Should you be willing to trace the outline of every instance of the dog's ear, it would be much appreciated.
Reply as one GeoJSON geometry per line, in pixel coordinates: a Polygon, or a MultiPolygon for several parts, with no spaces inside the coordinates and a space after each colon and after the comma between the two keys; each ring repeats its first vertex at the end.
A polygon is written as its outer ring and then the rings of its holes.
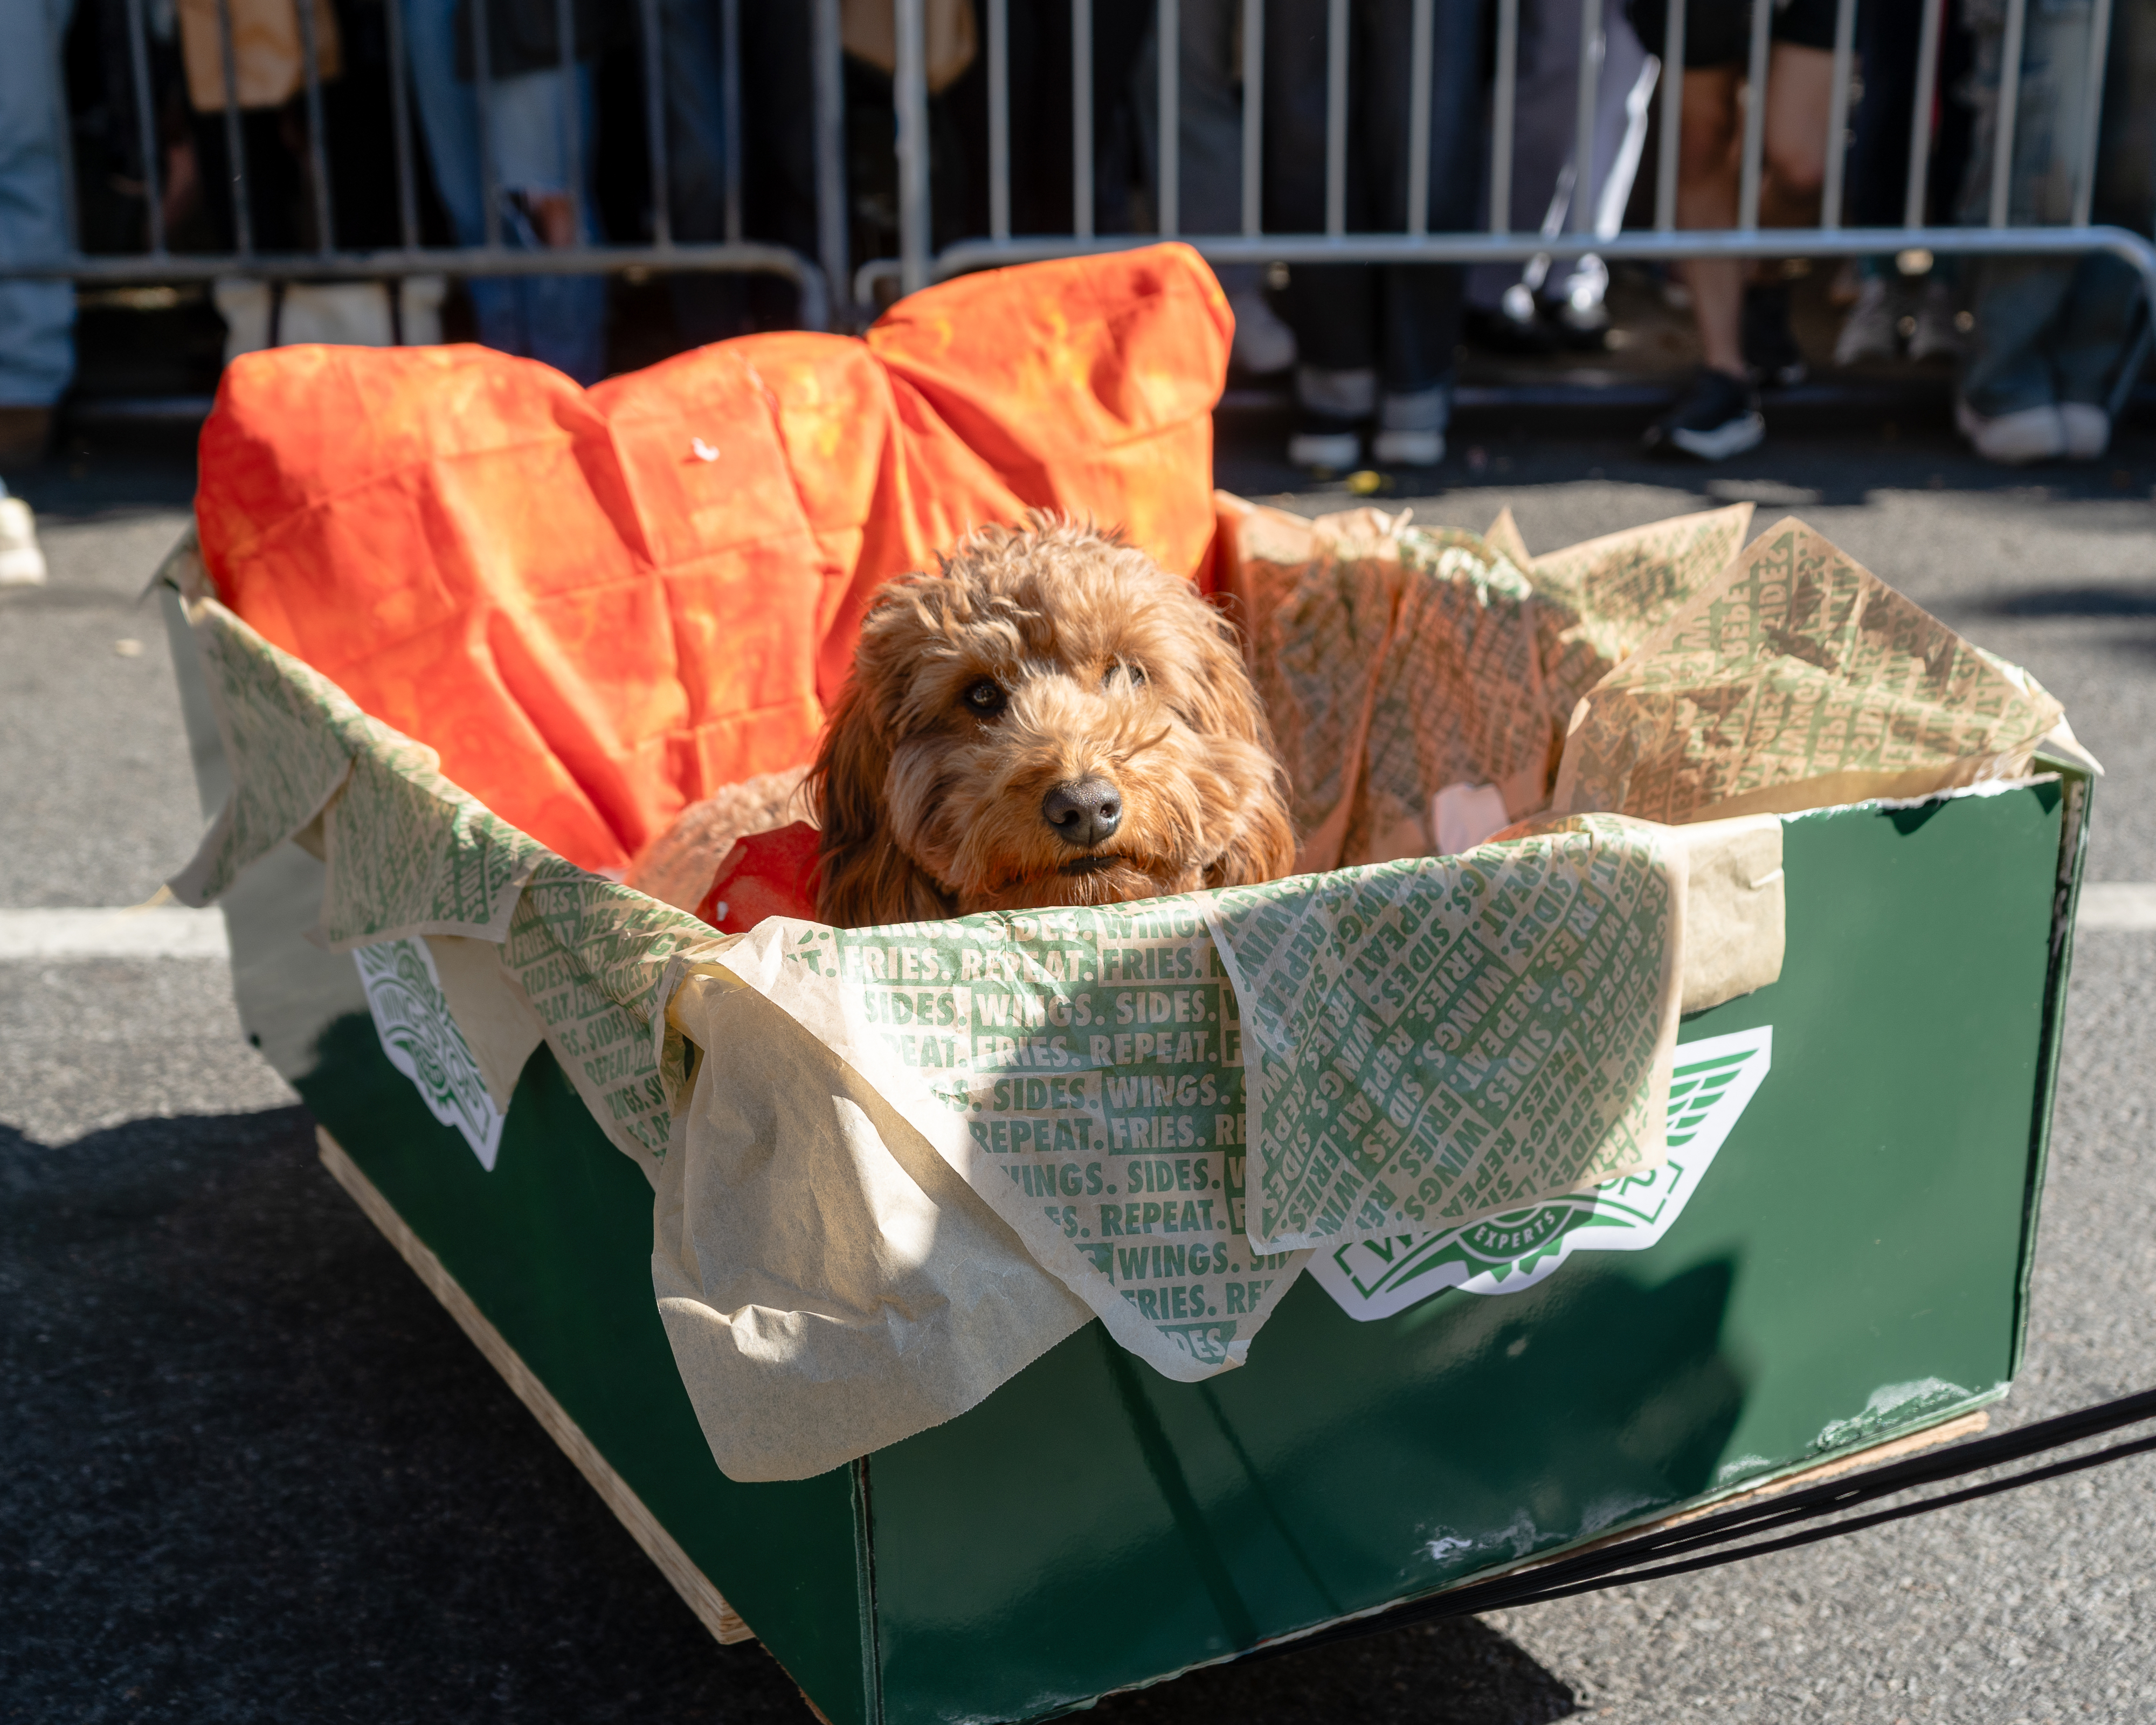
{"type": "Polygon", "coordinates": [[[1209,888],[1252,885],[1281,878],[1294,872],[1296,849],[1287,803],[1285,776],[1267,751],[1260,767],[1246,782],[1246,799],[1237,814],[1238,826],[1226,850],[1205,870],[1204,884],[1209,888]]]}
{"type": "Polygon", "coordinates": [[[1270,727],[1228,619],[1194,592],[1189,602],[1204,617],[1193,634],[1198,647],[1189,663],[1199,685],[1198,711],[1190,716],[1202,732],[1242,745],[1231,752],[1235,761],[1222,763],[1242,798],[1234,813],[1235,833],[1226,850],[1207,869],[1204,878],[1208,888],[1252,884],[1278,879],[1293,872],[1296,852],[1286,776],[1275,750],[1270,727]]]}
{"type": "Polygon", "coordinates": [[[891,833],[885,809],[889,758],[886,724],[873,707],[859,669],[840,694],[805,786],[820,819],[819,875],[815,911],[819,920],[837,927],[856,927],[949,917],[954,909],[932,878],[901,850],[891,833]]]}

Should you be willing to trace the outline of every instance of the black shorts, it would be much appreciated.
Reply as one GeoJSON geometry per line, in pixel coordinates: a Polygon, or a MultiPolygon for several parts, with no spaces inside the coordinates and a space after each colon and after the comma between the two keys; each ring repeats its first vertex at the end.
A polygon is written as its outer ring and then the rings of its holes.
{"type": "MultiPolygon", "coordinates": [[[[1748,62],[1753,6],[1748,0],[1690,0],[1686,18],[1685,65],[1698,69],[1748,62]]],[[[1838,0],[1772,0],[1770,39],[1829,51],[1834,47],[1838,0]]],[[[1661,56],[1669,7],[1683,0],[1627,0],[1627,15],[1649,53],[1661,56]]]]}

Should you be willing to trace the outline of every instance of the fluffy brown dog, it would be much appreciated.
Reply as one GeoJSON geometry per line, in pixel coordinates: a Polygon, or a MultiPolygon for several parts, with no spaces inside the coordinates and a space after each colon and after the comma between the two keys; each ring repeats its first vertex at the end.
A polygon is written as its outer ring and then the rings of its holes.
{"type": "Polygon", "coordinates": [[[1024,529],[980,528],[962,542],[937,573],[910,576],[886,588],[864,622],[853,677],[839,701],[808,784],[822,812],[820,920],[845,927],[939,918],[993,909],[1107,903],[1276,878],[1291,870],[1294,851],[1283,778],[1262,712],[1228,625],[1187,582],[1164,572],[1140,552],[1089,526],[1036,514],[1024,529]]]}

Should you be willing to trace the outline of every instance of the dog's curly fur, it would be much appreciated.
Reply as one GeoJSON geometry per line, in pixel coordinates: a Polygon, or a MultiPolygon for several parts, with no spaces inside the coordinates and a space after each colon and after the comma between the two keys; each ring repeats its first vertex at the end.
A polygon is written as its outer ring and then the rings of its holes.
{"type": "Polygon", "coordinates": [[[1261,708],[1226,622],[1194,589],[1113,535],[1036,511],[1024,528],[983,527],[968,536],[934,573],[910,576],[886,588],[864,622],[853,676],[839,699],[807,786],[822,819],[819,918],[841,927],[934,919],[988,910],[1112,902],[1273,879],[1292,870],[1294,850],[1284,778],[1261,708]],[[1099,842],[1080,848],[1050,825],[1043,802],[1051,789],[1105,779],[1122,803],[1119,825],[1099,842]]]}

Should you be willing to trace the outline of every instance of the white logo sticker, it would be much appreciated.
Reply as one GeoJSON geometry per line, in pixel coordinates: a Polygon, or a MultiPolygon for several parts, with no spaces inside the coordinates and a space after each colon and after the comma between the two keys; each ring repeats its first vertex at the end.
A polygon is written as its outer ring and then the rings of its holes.
{"type": "Polygon", "coordinates": [[[495,1106],[475,1059],[450,1011],[425,940],[405,938],[357,947],[353,952],[383,1052],[393,1065],[410,1079],[434,1118],[460,1131],[485,1170],[492,1172],[506,1117],[495,1106]]]}
{"type": "Polygon", "coordinates": [[[1682,1210],[1771,1065],[1771,1026],[1678,1045],[1669,1098],[1666,1163],[1646,1173],[1620,1178],[1586,1191],[1434,1233],[1396,1235],[1376,1240],[1347,1243],[1313,1255],[1308,1271],[1351,1317],[1365,1321],[1386,1317],[1448,1288],[1488,1296],[1519,1292],[1552,1275],[1576,1250],[1640,1250],[1656,1245],[1682,1210]]]}

